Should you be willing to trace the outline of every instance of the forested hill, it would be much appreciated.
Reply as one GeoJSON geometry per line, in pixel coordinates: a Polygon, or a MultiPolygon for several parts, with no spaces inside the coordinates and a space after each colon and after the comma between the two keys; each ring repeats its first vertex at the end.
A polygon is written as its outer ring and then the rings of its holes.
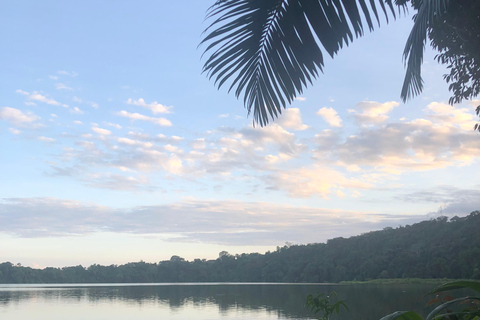
{"type": "Polygon", "coordinates": [[[175,255],[169,260],[156,263],[139,262],[107,266],[95,265],[85,268],[81,266],[58,268],[33,269],[7,262],[0,264],[0,283],[103,283],[126,282],[337,282],[347,280],[364,280],[380,278],[469,278],[480,279],[480,211],[476,211],[463,218],[455,217],[449,220],[444,217],[394,229],[390,228],[349,238],[334,238],[326,243],[278,247],[275,252],[243,254],[234,256],[222,251],[216,260],[201,260],[187,261],[175,255]]]}

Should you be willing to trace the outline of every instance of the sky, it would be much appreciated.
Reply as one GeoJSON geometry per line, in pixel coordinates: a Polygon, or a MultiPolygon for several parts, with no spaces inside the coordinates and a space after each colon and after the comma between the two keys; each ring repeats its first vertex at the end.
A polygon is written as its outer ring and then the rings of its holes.
{"type": "Polygon", "coordinates": [[[480,208],[479,160],[480,156],[480,135],[473,130],[478,99],[450,107],[448,87],[442,77],[447,70],[433,59],[435,54],[427,47],[422,73],[426,85],[422,94],[404,104],[399,97],[405,71],[402,59],[403,48],[412,24],[410,15],[385,24],[346,47],[333,59],[326,59],[325,72],[286,109],[280,118],[264,128],[254,126],[241,101],[222,87],[219,91],[202,71],[204,46],[197,47],[209,22],[204,15],[214,0],[162,1],[51,1],[0,1],[0,215],[0,260],[38,268],[97,264],[110,265],[137,261],[158,262],[177,255],[189,260],[217,258],[220,250],[234,254],[273,251],[278,246],[324,242],[335,237],[348,237],[387,227],[398,227],[441,216],[464,216],[480,208]]]}

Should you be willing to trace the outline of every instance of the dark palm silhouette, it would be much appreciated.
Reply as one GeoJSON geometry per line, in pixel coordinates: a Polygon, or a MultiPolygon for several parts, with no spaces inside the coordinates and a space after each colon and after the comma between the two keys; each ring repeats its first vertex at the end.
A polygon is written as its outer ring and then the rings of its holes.
{"type": "Polygon", "coordinates": [[[414,1],[417,9],[414,25],[405,45],[404,57],[407,69],[401,97],[404,101],[422,92],[423,82],[420,73],[427,33],[433,19],[445,13],[451,0],[370,0],[218,0],[209,10],[207,18],[214,20],[206,30],[202,44],[206,45],[205,53],[209,55],[203,69],[219,88],[224,84],[229,83],[229,91],[234,90],[237,97],[243,95],[244,103],[249,115],[253,111],[254,121],[262,126],[278,116],[285,107],[310,83],[319,75],[324,65],[325,53],[332,57],[343,47],[364,34],[364,29],[373,30],[375,24],[380,25],[380,16],[385,16],[386,22],[405,12],[408,2],[414,1]]]}

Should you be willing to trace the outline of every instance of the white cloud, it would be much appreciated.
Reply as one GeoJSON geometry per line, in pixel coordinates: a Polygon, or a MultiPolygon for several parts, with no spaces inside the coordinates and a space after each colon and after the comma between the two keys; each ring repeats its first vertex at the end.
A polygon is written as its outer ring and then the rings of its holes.
{"type": "Polygon", "coordinates": [[[163,146],[164,150],[172,153],[178,153],[182,152],[182,148],[181,150],[179,147],[168,144],[167,144],[163,146]]]}
{"type": "Polygon", "coordinates": [[[41,118],[30,112],[23,112],[18,109],[7,107],[0,107],[0,120],[4,120],[14,125],[23,126],[29,125],[35,127],[39,125],[34,123],[41,118]]]}
{"type": "Polygon", "coordinates": [[[137,120],[150,122],[161,126],[172,126],[172,123],[168,120],[164,118],[158,118],[146,116],[138,113],[130,113],[126,111],[122,110],[122,111],[116,113],[116,115],[123,117],[129,118],[133,121],[137,120]]]}
{"type": "Polygon", "coordinates": [[[444,103],[432,102],[426,107],[428,112],[427,117],[437,125],[448,126],[457,126],[466,131],[471,130],[476,122],[474,115],[471,110],[464,108],[457,108],[453,106],[444,103]]]}
{"type": "Polygon", "coordinates": [[[79,76],[77,75],[79,74],[73,71],[69,72],[64,70],[61,70],[57,71],[57,74],[70,76],[73,77],[79,76]]]}
{"type": "Polygon", "coordinates": [[[80,109],[77,107],[73,107],[70,111],[70,113],[75,114],[84,114],[84,112],[80,109]]]}
{"type": "Polygon", "coordinates": [[[45,142],[54,142],[55,140],[55,139],[47,137],[41,136],[40,137],[39,135],[38,140],[45,142]]]}
{"type": "Polygon", "coordinates": [[[13,128],[9,128],[8,130],[13,134],[17,135],[21,133],[21,131],[17,129],[13,128]]]}
{"type": "Polygon", "coordinates": [[[232,137],[237,140],[244,147],[250,148],[255,147],[260,148],[268,146],[275,146],[279,152],[287,154],[297,154],[306,150],[306,146],[297,142],[295,134],[289,132],[276,124],[274,124],[261,128],[245,127],[237,132],[237,131],[232,132],[232,137]]]}
{"type": "Polygon", "coordinates": [[[305,130],[309,128],[308,126],[302,123],[301,114],[299,109],[297,108],[287,108],[283,113],[277,120],[276,123],[282,127],[286,129],[299,130],[305,130]]]}
{"type": "Polygon", "coordinates": [[[59,90],[72,90],[74,89],[70,87],[63,83],[56,83],[55,86],[56,89],[59,90]]]}
{"type": "Polygon", "coordinates": [[[112,132],[109,130],[97,127],[93,127],[90,129],[100,135],[110,135],[112,132]]]}
{"type": "Polygon", "coordinates": [[[78,125],[82,125],[84,123],[82,121],[76,120],[73,122],[78,125]]]}
{"type": "MultiPolygon", "coordinates": [[[[324,242],[329,239],[342,236],[346,237],[401,224],[409,224],[423,220],[427,216],[413,215],[395,216],[373,212],[339,210],[320,208],[312,208],[262,202],[218,201],[202,201],[191,199],[171,204],[133,207],[122,210],[76,201],[53,198],[11,198],[0,201],[0,211],[6,213],[5,218],[0,225],[0,231],[10,233],[22,237],[55,237],[86,234],[94,232],[109,232],[141,234],[174,235],[182,237],[183,241],[190,241],[228,245],[277,245],[286,242],[303,243],[324,242]]],[[[129,177],[113,179],[109,183],[122,186],[129,177]]]]}
{"type": "Polygon", "coordinates": [[[192,149],[205,149],[206,147],[206,143],[204,138],[198,138],[200,139],[196,139],[190,142],[190,145],[192,149]]]}
{"type": "Polygon", "coordinates": [[[374,101],[363,101],[356,104],[355,109],[348,109],[353,114],[356,121],[358,125],[366,126],[380,124],[385,122],[390,118],[386,115],[395,107],[399,105],[399,103],[395,101],[381,103],[374,101]]]}
{"type": "Polygon", "coordinates": [[[342,120],[338,114],[333,108],[324,107],[320,109],[319,109],[316,114],[322,117],[330,126],[335,127],[342,127],[342,120]]]}
{"type": "Polygon", "coordinates": [[[443,113],[430,115],[434,119],[442,119],[437,123],[424,119],[417,119],[407,122],[389,123],[375,128],[363,129],[341,142],[337,137],[325,133],[322,137],[315,138],[318,143],[323,143],[316,151],[316,156],[320,159],[330,158],[330,160],[337,160],[340,165],[348,166],[354,165],[390,173],[398,174],[405,170],[414,171],[422,171],[448,167],[448,166],[469,164],[480,156],[480,140],[475,132],[471,129],[467,131],[462,129],[465,118],[457,114],[445,118],[443,113]]]}
{"type": "Polygon", "coordinates": [[[47,96],[42,95],[36,91],[35,91],[32,93],[30,93],[19,89],[15,91],[18,93],[24,95],[30,100],[39,101],[50,105],[61,106],[66,106],[53,99],[45,97],[47,96]]]}
{"type": "Polygon", "coordinates": [[[104,122],[105,125],[116,128],[117,129],[122,129],[122,126],[118,124],[109,122],[104,122]]]}
{"type": "Polygon", "coordinates": [[[122,137],[120,137],[116,139],[119,143],[132,146],[141,146],[148,149],[148,148],[152,148],[154,145],[153,143],[149,142],[144,142],[131,139],[122,137]]]}
{"type": "Polygon", "coordinates": [[[156,101],[153,102],[148,104],[144,101],[145,100],[141,98],[137,100],[129,99],[128,99],[126,103],[129,104],[143,107],[151,110],[153,114],[164,113],[171,113],[170,109],[173,107],[168,107],[160,104],[156,101]]]}
{"type": "MultiPolygon", "coordinates": [[[[147,177],[141,176],[128,175],[122,174],[103,173],[99,174],[90,175],[85,181],[88,186],[98,188],[114,190],[129,191],[154,191],[154,189],[148,186],[150,183],[147,177]]],[[[131,170],[123,170],[125,173],[131,170]]]]}
{"type": "Polygon", "coordinates": [[[128,134],[130,136],[140,140],[145,140],[150,138],[150,135],[145,133],[129,131],[128,134]]]}
{"type": "Polygon", "coordinates": [[[363,182],[356,179],[348,178],[338,171],[332,169],[324,166],[314,165],[316,166],[285,170],[280,170],[268,176],[267,181],[270,189],[277,190],[285,190],[291,197],[300,198],[308,198],[312,196],[317,196],[323,198],[327,198],[333,189],[343,188],[362,189],[373,187],[369,183],[363,182]]]}
{"type": "Polygon", "coordinates": [[[306,98],[304,97],[296,97],[293,99],[300,101],[306,101],[306,98]]]}

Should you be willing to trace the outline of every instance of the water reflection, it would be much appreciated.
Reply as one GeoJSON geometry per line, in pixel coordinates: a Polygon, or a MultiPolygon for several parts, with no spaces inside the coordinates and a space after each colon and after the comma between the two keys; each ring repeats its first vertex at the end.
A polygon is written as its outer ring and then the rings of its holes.
{"type": "Polygon", "coordinates": [[[221,317],[239,318],[246,319],[245,312],[253,318],[270,319],[284,318],[289,319],[308,319],[310,314],[304,307],[306,296],[311,293],[327,293],[335,290],[341,299],[347,301],[350,310],[338,319],[377,319],[396,310],[414,310],[422,314],[428,312],[423,307],[428,299],[423,295],[434,286],[430,284],[402,285],[333,285],[245,284],[230,284],[226,285],[212,284],[182,285],[172,284],[170,285],[133,285],[123,286],[115,285],[71,287],[20,287],[0,288],[0,308],[4,317],[8,306],[26,303],[37,305],[65,306],[70,305],[96,306],[129,307],[138,310],[145,308],[167,308],[171,315],[180,314],[188,309],[215,311],[221,317]]]}

